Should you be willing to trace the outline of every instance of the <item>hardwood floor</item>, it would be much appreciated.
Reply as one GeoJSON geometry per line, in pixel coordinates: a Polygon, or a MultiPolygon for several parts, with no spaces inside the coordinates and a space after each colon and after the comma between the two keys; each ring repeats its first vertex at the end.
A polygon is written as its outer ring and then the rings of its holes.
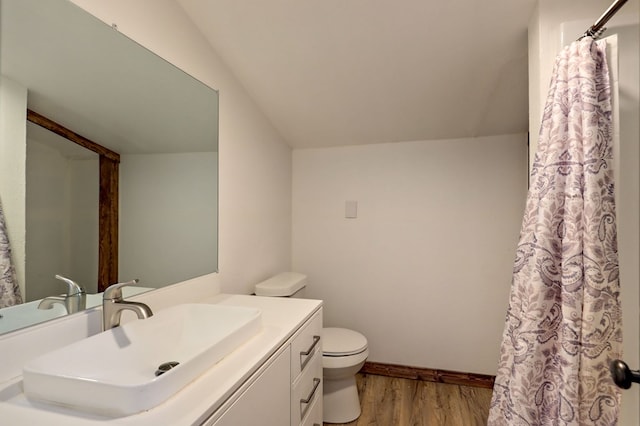
{"type": "Polygon", "coordinates": [[[345,424],[351,426],[476,426],[486,425],[492,391],[491,389],[381,376],[361,373],[356,376],[362,411],[361,416],[355,421],[345,424]]]}

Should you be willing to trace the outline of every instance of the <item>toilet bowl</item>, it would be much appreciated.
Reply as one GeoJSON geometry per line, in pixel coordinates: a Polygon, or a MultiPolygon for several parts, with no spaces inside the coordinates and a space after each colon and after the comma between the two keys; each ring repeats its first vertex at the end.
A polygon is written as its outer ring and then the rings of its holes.
{"type": "Polygon", "coordinates": [[[361,411],[355,376],[364,364],[368,356],[367,339],[361,334],[352,330],[341,328],[323,328],[323,376],[324,380],[323,395],[323,421],[327,423],[347,423],[359,418],[361,411]]]}
{"type": "MultiPolygon", "coordinates": [[[[323,328],[321,341],[323,353],[322,361],[323,369],[323,421],[327,423],[347,423],[357,419],[360,415],[361,411],[355,376],[362,367],[368,356],[368,343],[364,335],[355,331],[343,328],[331,327],[323,328]]],[[[307,279],[305,275],[293,272],[284,272],[260,283],[255,286],[255,294],[259,296],[288,297],[301,297],[306,287],[307,279]]]]}

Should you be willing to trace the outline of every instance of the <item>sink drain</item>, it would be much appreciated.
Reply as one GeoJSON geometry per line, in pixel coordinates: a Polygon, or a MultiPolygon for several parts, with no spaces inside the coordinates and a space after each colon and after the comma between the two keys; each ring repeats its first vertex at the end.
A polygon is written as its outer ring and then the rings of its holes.
{"type": "Polygon", "coordinates": [[[158,368],[155,373],[155,376],[159,376],[167,372],[178,365],[179,365],[179,362],[173,361],[169,362],[167,362],[162,364],[158,366],[158,368]]]}

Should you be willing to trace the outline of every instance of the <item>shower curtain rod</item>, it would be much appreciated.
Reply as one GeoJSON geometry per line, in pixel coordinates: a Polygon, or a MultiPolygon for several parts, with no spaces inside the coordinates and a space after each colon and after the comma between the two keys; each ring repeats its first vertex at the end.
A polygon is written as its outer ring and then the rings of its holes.
{"type": "Polygon", "coordinates": [[[580,38],[588,37],[599,38],[606,29],[604,26],[618,11],[628,0],[615,0],[611,5],[602,15],[580,38]]]}

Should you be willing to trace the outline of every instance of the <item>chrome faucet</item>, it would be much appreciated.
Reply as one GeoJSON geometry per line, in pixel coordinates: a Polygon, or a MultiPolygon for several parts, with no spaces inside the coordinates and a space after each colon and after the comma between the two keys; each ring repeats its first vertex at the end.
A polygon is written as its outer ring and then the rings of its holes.
{"type": "Polygon", "coordinates": [[[129,301],[125,301],[122,295],[122,287],[134,285],[140,280],[135,279],[131,281],[114,284],[108,287],[103,294],[103,331],[119,326],[122,310],[130,310],[136,313],[139,319],[145,319],[153,315],[151,309],[144,303],[129,301]]]}
{"type": "Polygon", "coordinates": [[[65,295],[59,296],[49,296],[42,299],[38,305],[38,309],[51,309],[55,303],[58,303],[64,305],[68,314],[70,314],[84,310],[86,307],[86,294],[83,288],[75,282],[70,279],[59,275],[55,275],[55,278],[64,282],[67,284],[67,291],[65,295]]]}

